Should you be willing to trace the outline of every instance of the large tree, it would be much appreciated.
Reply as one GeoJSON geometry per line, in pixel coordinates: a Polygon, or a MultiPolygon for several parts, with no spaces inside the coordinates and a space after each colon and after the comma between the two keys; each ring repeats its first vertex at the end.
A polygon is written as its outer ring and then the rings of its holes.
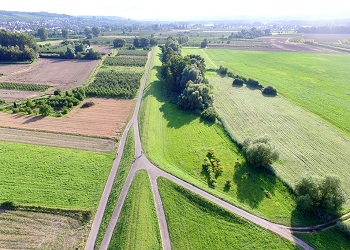
{"type": "Polygon", "coordinates": [[[307,212],[312,213],[322,218],[325,215],[333,215],[338,213],[345,201],[345,198],[341,188],[340,178],[336,176],[326,176],[323,178],[313,175],[311,176],[305,176],[296,183],[295,190],[297,197],[297,204],[299,208],[307,212]]]}
{"type": "Polygon", "coordinates": [[[64,39],[68,39],[69,32],[68,29],[62,29],[61,33],[62,31],[62,38],[64,39]]]}
{"type": "Polygon", "coordinates": [[[95,27],[92,27],[92,32],[93,36],[98,37],[98,36],[100,32],[100,30],[97,26],[93,26],[95,27]]]}
{"type": "Polygon", "coordinates": [[[120,48],[124,46],[125,46],[126,42],[125,40],[120,38],[117,38],[113,40],[113,44],[115,48],[120,48]]]}
{"type": "Polygon", "coordinates": [[[48,37],[48,30],[47,32],[46,28],[39,28],[37,32],[39,37],[41,41],[46,41],[48,37]]]}

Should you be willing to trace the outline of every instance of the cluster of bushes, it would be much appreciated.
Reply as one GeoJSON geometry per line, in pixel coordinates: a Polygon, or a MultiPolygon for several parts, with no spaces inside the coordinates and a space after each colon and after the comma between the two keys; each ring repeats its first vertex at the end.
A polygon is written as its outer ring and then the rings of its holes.
{"type": "Polygon", "coordinates": [[[46,98],[34,99],[36,100],[29,99],[24,103],[18,104],[15,102],[13,103],[12,112],[15,113],[22,113],[38,115],[45,116],[61,116],[68,113],[70,109],[78,105],[81,101],[85,99],[85,93],[83,88],[76,88],[76,89],[62,93],[60,90],[56,90],[53,96],[46,98]]]}
{"type": "Polygon", "coordinates": [[[183,109],[194,110],[201,114],[204,119],[208,118],[212,120],[216,116],[214,108],[206,112],[202,112],[212,107],[213,101],[213,97],[211,93],[211,87],[208,82],[208,80],[204,78],[205,68],[205,59],[198,55],[188,55],[184,57],[181,56],[181,48],[177,40],[173,37],[169,37],[165,45],[161,46],[162,52],[162,76],[166,83],[166,89],[170,96],[175,97],[177,105],[183,109]]]}
{"type": "Polygon", "coordinates": [[[104,59],[103,64],[111,66],[126,66],[139,67],[143,67],[145,66],[147,61],[147,57],[142,58],[144,57],[138,58],[140,57],[120,57],[116,56],[118,57],[108,57],[104,59]]]}
{"type": "Polygon", "coordinates": [[[34,37],[30,35],[22,33],[15,33],[7,31],[0,29],[0,61],[6,61],[10,62],[21,61],[33,61],[37,56],[36,51],[37,53],[38,48],[34,37]]]}
{"type": "Polygon", "coordinates": [[[209,150],[203,164],[202,163],[202,167],[206,174],[208,179],[208,185],[212,187],[215,187],[217,182],[217,178],[222,174],[223,170],[223,168],[220,161],[216,156],[213,150],[209,150]]]}
{"type": "Polygon", "coordinates": [[[41,84],[28,84],[20,83],[4,82],[0,82],[0,89],[16,90],[31,91],[40,92],[44,92],[50,88],[50,86],[41,84]]]}
{"type": "Polygon", "coordinates": [[[97,73],[94,80],[90,85],[86,87],[85,91],[88,96],[109,97],[113,97],[125,99],[130,99],[134,98],[140,85],[140,80],[142,77],[143,73],[129,72],[121,72],[113,70],[109,70],[105,71],[101,71],[97,73]]]}
{"type": "Polygon", "coordinates": [[[231,39],[235,38],[244,39],[252,39],[263,36],[271,36],[271,30],[269,29],[262,30],[255,27],[250,28],[252,29],[246,30],[242,30],[237,33],[232,32],[230,36],[227,38],[231,39]]]}

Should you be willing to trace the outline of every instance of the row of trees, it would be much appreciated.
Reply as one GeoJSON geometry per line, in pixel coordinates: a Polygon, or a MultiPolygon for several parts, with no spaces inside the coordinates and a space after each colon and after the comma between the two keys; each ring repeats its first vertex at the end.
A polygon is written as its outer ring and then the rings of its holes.
{"type": "MultiPolygon", "coordinates": [[[[151,46],[156,46],[158,42],[157,41],[155,38],[135,38],[133,41],[133,46],[136,48],[141,48],[146,49],[150,47],[151,46]]],[[[126,40],[121,38],[117,38],[113,40],[113,44],[115,48],[121,48],[125,46],[126,44],[126,40]]]]}
{"type": "Polygon", "coordinates": [[[237,33],[233,33],[232,31],[231,35],[227,38],[231,39],[233,38],[246,39],[252,39],[263,36],[272,36],[271,31],[270,29],[260,30],[262,29],[258,29],[255,27],[250,28],[252,29],[246,30],[242,30],[237,33]]]}
{"type": "Polygon", "coordinates": [[[188,55],[182,58],[180,45],[176,39],[170,36],[164,46],[161,46],[162,52],[162,70],[161,74],[166,83],[166,88],[171,97],[175,97],[177,103],[180,108],[191,110],[195,110],[201,113],[212,106],[213,101],[213,97],[210,91],[210,86],[207,79],[204,78],[205,68],[205,59],[198,55],[188,55]]]}
{"type": "MultiPolygon", "coordinates": [[[[91,28],[87,27],[84,29],[84,33],[87,39],[91,39],[94,37],[98,37],[98,36],[100,33],[100,29],[96,26],[95,26],[91,28]]],[[[35,35],[39,37],[41,41],[46,41],[48,40],[48,36],[49,34],[47,29],[45,28],[39,28],[37,31],[37,33],[35,35]]],[[[69,30],[67,29],[63,29],[62,28],[61,33],[63,39],[68,39],[69,34],[69,30]]]]}
{"type": "Polygon", "coordinates": [[[33,36],[27,34],[19,33],[15,33],[3,30],[0,30],[0,61],[32,61],[36,58],[38,47],[35,40],[33,36]]]}

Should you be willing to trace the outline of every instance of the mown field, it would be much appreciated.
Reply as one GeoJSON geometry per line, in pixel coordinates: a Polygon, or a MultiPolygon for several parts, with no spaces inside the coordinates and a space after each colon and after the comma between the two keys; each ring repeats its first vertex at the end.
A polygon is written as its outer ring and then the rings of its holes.
{"type": "MultiPolygon", "coordinates": [[[[350,136],[350,112],[349,108],[350,100],[350,86],[347,81],[350,77],[350,54],[316,53],[274,52],[207,49],[204,51],[217,66],[222,65],[228,67],[230,71],[248,78],[252,78],[257,80],[264,86],[271,85],[275,87],[280,95],[308,110],[316,114],[349,136],[350,136]]],[[[187,49],[183,49],[184,55],[187,49]]]]}
{"type": "Polygon", "coordinates": [[[26,211],[0,210],[0,249],[62,249],[66,250],[71,249],[82,249],[84,245],[84,239],[87,237],[88,229],[85,223],[73,217],[40,212],[26,211]]]}
{"type": "Polygon", "coordinates": [[[137,172],[130,188],[117,223],[108,249],[133,249],[162,249],[162,246],[157,217],[153,196],[148,175],[146,171],[142,170],[137,172]]]}
{"type": "Polygon", "coordinates": [[[215,101],[214,105],[226,128],[229,132],[237,141],[241,142],[248,137],[253,137],[266,134],[271,140],[276,147],[280,155],[280,160],[272,165],[281,178],[293,186],[296,181],[302,176],[309,173],[321,175],[329,174],[333,174],[337,175],[341,178],[343,189],[346,193],[348,198],[350,198],[350,185],[349,181],[350,175],[349,171],[350,138],[339,131],[314,114],[299,107],[280,96],[272,97],[266,97],[262,95],[260,90],[253,90],[246,87],[232,87],[232,78],[211,77],[210,80],[214,87],[214,91],[215,101]]]}
{"type": "Polygon", "coordinates": [[[172,249],[299,249],[293,243],[267,230],[261,228],[241,218],[190,192],[165,179],[159,178],[158,182],[168,224],[172,249]]]}
{"type": "Polygon", "coordinates": [[[284,184],[274,176],[261,171],[257,171],[244,164],[243,158],[238,149],[224,130],[219,124],[202,122],[196,114],[178,109],[176,105],[169,103],[164,96],[162,82],[159,78],[158,71],[161,65],[158,57],[154,57],[153,67],[149,74],[147,87],[144,92],[144,96],[139,115],[142,142],[144,151],[147,155],[157,166],[206,190],[246,209],[271,220],[286,224],[307,224],[311,222],[305,218],[301,219],[300,215],[291,212],[295,209],[295,199],[284,184]],[[209,149],[212,149],[221,161],[224,170],[222,176],[217,177],[217,186],[214,190],[208,186],[207,177],[203,172],[202,165],[209,149]],[[227,179],[232,182],[231,188],[226,191],[224,186],[227,179]],[[271,199],[266,196],[267,192],[273,195],[271,199]]]}
{"type": "Polygon", "coordinates": [[[95,210],[98,203],[114,159],[114,153],[98,153],[60,148],[30,145],[8,142],[0,142],[0,203],[10,201],[20,205],[83,210],[95,210]]]}

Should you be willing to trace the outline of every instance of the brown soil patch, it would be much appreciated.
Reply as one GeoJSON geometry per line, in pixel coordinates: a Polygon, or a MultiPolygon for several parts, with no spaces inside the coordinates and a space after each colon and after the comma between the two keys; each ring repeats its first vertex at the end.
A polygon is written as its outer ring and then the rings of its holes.
{"type": "Polygon", "coordinates": [[[3,100],[10,102],[17,101],[21,101],[29,99],[27,98],[32,98],[37,96],[41,94],[38,92],[27,91],[9,90],[0,89],[0,99],[3,100]]]}
{"type": "Polygon", "coordinates": [[[16,128],[41,131],[89,136],[107,138],[116,138],[122,131],[130,116],[135,104],[135,100],[120,100],[110,99],[90,98],[92,99],[87,99],[69,113],[67,117],[58,118],[13,114],[0,113],[0,127],[16,128]],[[96,104],[91,107],[83,109],[79,107],[86,101],[92,101],[96,104]]]}
{"type": "Polygon", "coordinates": [[[16,142],[20,143],[40,145],[58,147],[68,148],[88,151],[97,152],[114,152],[116,148],[116,141],[111,139],[107,139],[90,137],[73,135],[63,134],[62,133],[58,134],[46,132],[27,130],[7,128],[0,128],[0,140],[5,141],[16,142]]]}
{"type": "Polygon", "coordinates": [[[109,46],[99,45],[94,45],[91,47],[95,50],[94,51],[100,52],[98,53],[103,53],[108,54],[112,52],[113,51],[113,47],[109,46]]]}
{"type": "Polygon", "coordinates": [[[84,240],[87,236],[88,230],[81,222],[75,219],[65,216],[34,212],[22,211],[18,211],[0,210],[0,249],[60,249],[64,250],[79,249],[84,249],[84,240]]]}
{"type": "Polygon", "coordinates": [[[74,60],[52,59],[48,59],[40,58],[35,64],[28,66],[29,65],[24,66],[20,64],[12,65],[6,65],[3,69],[0,65],[0,73],[4,72],[5,76],[0,77],[0,81],[5,82],[32,83],[30,84],[43,84],[56,87],[64,91],[72,89],[83,84],[99,62],[99,60],[74,60]]]}

